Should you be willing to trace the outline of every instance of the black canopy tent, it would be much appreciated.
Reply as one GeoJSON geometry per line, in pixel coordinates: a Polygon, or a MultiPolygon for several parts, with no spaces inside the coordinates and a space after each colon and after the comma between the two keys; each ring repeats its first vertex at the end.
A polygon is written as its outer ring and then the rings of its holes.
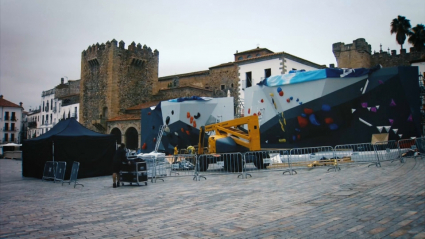
{"type": "Polygon", "coordinates": [[[34,139],[24,140],[22,148],[22,173],[24,177],[31,177],[42,178],[45,161],[66,161],[67,167],[65,178],[69,178],[73,161],[81,162],[78,175],[79,178],[102,176],[110,174],[113,157],[116,149],[116,140],[114,135],[108,135],[97,133],[86,128],[79,123],[73,118],[71,118],[60,122],[49,131],[42,135],[34,139]]]}

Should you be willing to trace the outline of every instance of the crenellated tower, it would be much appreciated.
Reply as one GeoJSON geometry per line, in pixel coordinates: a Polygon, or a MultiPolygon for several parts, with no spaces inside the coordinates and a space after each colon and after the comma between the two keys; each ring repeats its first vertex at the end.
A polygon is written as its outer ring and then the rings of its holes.
{"type": "Polygon", "coordinates": [[[81,59],[80,103],[80,123],[90,129],[105,133],[106,131],[106,121],[123,113],[126,108],[146,102],[150,101],[151,96],[157,92],[159,52],[139,43],[137,45],[133,41],[126,50],[124,41],[117,42],[114,38],[112,41],[100,44],[94,44],[82,52],[81,59]]]}
{"type": "Polygon", "coordinates": [[[341,42],[335,43],[332,46],[332,50],[337,61],[338,68],[359,68],[363,67],[367,68],[371,67],[371,58],[370,60],[371,52],[371,45],[369,45],[363,37],[358,39],[354,40],[352,44],[345,44],[341,42]]]}

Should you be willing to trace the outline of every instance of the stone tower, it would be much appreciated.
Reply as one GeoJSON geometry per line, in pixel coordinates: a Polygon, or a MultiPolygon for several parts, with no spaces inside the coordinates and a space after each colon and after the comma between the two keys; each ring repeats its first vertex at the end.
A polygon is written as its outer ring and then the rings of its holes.
{"type": "Polygon", "coordinates": [[[150,101],[151,96],[157,92],[159,51],[155,50],[153,51],[145,45],[137,44],[133,42],[125,50],[125,43],[121,40],[117,46],[117,42],[114,38],[112,41],[100,44],[94,44],[82,52],[81,65],[80,98],[80,121],[85,127],[99,132],[106,133],[106,121],[123,113],[126,108],[146,102],[150,101]]]}
{"type": "Polygon", "coordinates": [[[358,38],[360,39],[354,40],[352,44],[345,44],[340,42],[332,44],[332,49],[335,57],[337,61],[338,68],[362,68],[360,67],[371,68],[371,46],[362,38],[358,38]]]}

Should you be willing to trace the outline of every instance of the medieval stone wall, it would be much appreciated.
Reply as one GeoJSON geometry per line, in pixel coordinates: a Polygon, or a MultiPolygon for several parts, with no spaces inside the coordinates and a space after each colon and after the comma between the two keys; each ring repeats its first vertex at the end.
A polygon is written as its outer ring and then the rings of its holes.
{"type": "Polygon", "coordinates": [[[122,40],[117,47],[117,40],[113,40],[110,42],[88,46],[88,49],[82,52],[81,69],[80,94],[80,123],[90,129],[105,133],[106,131],[106,120],[117,116],[123,113],[126,108],[145,102],[150,101],[152,93],[158,80],[158,63],[159,53],[157,50],[153,51],[149,48],[140,44],[136,46],[134,42],[125,50],[125,44],[122,40]]]}
{"type": "Polygon", "coordinates": [[[419,59],[425,56],[425,49],[418,53],[414,48],[410,48],[410,52],[408,54],[405,48],[401,50],[400,54],[396,54],[396,50],[392,50],[391,53],[385,51],[375,52],[372,56],[371,50],[371,46],[362,38],[358,38],[360,39],[354,40],[352,44],[346,44],[339,42],[333,44],[333,52],[337,62],[338,68],[358,68],[362,67],[369,68],[375,66],[379,64],[384,67],[403,66],[409,66],[411,61],[419,59]]]}
{"type": "Polygon", "coordinates": [[[196,95],[198,96],[221,97],[226,97],[229,90],[231,96],[237,101],[238,97],[238,90],[239,79],[236,65],[232,63],[223,66],[215,67],[211,67],[208,71],[196,72],[159,78],[159,82],[158,86],[160,89],[159,94],[154,96],[156,100],[165,100],[173,98],[196,95]]]}

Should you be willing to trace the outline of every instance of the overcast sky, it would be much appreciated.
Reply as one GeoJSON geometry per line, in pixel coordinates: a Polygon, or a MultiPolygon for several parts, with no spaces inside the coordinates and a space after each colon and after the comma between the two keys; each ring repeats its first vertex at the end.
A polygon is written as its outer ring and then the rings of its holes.
{"type": "MultiPolygon", "coordinates": [[[[425,24],[425,0],[345,0],[301,1],[267,0],[215,1],[185,0],[174,1],[156,0],[123,1],[101,0],[0,0],[0,92],[4,98],[17,104],[23,102],[25,110],[40,105],[42,91],[54,88],[59,83],[61,77],[71,80],[80,79],[81,53],[90,45],[114,39],[118,41],[123,40],[127,47],[132,41],[159,50],[159,76],[163,76],[205,70],[212,66],[232,61],[236,50],[241,51],[252,49],[258,45],[276,52],[283,51],[319,64],[336,63],[332,50],[332,44],[338,42],[350,43],[357,38],[364,38],[372,47],[372,51],[378,51],[381,43],[384,49],[400,49],[395,40],[395,35],[390,35],[390,22],[400,14],[410,20],[412,27],[418,24],[425,24]]],[[[409,49],[410,45],[406,42],[403,47],[409,49]]]]}

